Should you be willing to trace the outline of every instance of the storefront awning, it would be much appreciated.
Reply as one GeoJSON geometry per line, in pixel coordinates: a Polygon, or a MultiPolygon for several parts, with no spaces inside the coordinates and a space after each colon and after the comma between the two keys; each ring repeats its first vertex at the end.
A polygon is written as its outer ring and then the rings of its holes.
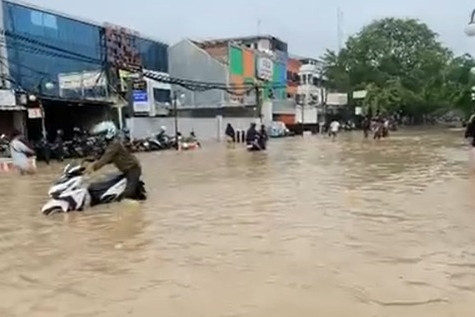
{"type": "Polygon", "coordinates": [[[110,100],[100,99],[88,99],[84,100],[65,98],[52,97],[48,96],[42,96],[41,99],[44,104],[54,104],[70,106],[92,105],[103,106],[111,106],[115,103],[114,102],[110,100]]]}
{"type": "Polygon", "coordinates": [[[26,107],[18,105],[12,105],[4,106],[0,105],[0,111],[25,111],[26,109],[26,107]]]}

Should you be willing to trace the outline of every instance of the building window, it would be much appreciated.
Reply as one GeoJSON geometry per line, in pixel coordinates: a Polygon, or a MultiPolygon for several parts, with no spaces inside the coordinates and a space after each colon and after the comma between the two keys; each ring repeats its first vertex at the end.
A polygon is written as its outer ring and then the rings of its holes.
{"type": "Polygon", "coordinates": [[[38,11],[31,11],[30,16],[31,23],[38,26],[43,26],[43,13],[38,11]]]}
{"type": "MultiPolygon", "coordinates": [[[[6,37],[5,42],[9,65],[10,75],[15,82],[14,86],[18,86],[28,91],[35,91],[40,81],[50,81],[55,83],[59,77],[69,76],[86,71],[100,71],[103,67],[102,61],[105,51],[101,39],[101,28],[97,26],[36,10],[3,0],[2,5],[4,16],[4,29],[14,34],[20,34],[23,38],[6,37]],[[62,53],[61,50],[86,55],[96,60],[88,61],[70,57],[71,53],[62,53]],[[51,45],[51,49],[45,51],[45,47],[33,41],[33,39],[51,45]]],[[[106,97],[108,92],[104,87],[85,89],[83,93],[76,90],[61,89],[60,85],[56,82],[54,90],[47,93],[52,96],[59,97],[63,95],[66,97],[73,96],[77,98],[86,96],[95,98],[106,97]]]]}
{"type": "Polygon", "coordinates": [[[155,102],[164,103],[170,103],[171,101],[171,97],[170,90],[155,88],[153,88],[153,93],[155,102]]]}
{"type": "Polygon", "coordinates": [[[314,77],[313,80],[313,85],[315,86],[319,86],[320,85],[319,80],[319,78],[318,77],[314,77]]]}
{"type": "Polygon", "coordinates": [[[39,11],[31,11],[30,16],[30,20],[32,24],[37,26],[50,28],[55,30],[58,28],[57,24],[57,20],[55,16],[39,11]]]}
{"type": "Polygon", "coordinates": [[[50,14],[45,14],[47,13],[43,14],[43,26],[48,28],[55,29],[55,31],[58,27],[57,25],[57,21],[56,17],[50,14]]]}

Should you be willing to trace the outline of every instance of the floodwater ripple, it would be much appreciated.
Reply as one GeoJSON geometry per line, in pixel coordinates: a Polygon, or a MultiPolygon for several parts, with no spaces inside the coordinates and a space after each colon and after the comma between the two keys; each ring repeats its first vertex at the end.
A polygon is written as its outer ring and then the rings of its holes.
{"type": "Polygon", "coordinates": [[[208,144],[202,151],[140,154],[150,198],[134,211],[122,204],[103,206],[83,213],[43,217],[38,211],[45,200],[48,187],[61,171],[62,165],[41,166],[39,174],[30,178],[0,174],[0,290],[3,296],[0,306],[0,316],[100,316],[270,316],[406,316],[423,317],[472,316],[475,292],[475,180],[465,165],[466,149],[461,146],[460,135],[444,131],[405,131],[379,142],[362,140],[361,134],[343,134],[335,143],[324,137],[309,137],[271,141],[268,153],[247,153],[243,148],[227,149],[223,145],[208,144]]]}

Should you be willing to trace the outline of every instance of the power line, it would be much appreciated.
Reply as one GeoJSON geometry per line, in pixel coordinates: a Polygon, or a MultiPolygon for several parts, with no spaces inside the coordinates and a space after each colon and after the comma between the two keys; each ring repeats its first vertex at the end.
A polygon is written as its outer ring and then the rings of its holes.
{"type": "Polygon", "coordinates": [[[10,37],[16,40],[22,41],[40,46],[46,48],[50,49],[73,56],[76,58],[86,60],[84,61],[89,61],[93,62],[102,63],[103,61],[99,59],[81,54],[76,52],[70,51],[53,45],[49,44],[43,42],[20,34],[5,30],[3,30],[3,34],[8,37],[10,37]]]}

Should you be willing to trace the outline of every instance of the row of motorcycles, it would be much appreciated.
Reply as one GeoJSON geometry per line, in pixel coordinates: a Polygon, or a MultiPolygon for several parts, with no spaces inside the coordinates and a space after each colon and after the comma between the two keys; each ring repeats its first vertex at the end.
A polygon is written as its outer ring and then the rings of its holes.
{"type": "Polygon", "coordinates": [[[53,159],[60,161],[66,159],[77,158],[96,157],[101,154],[102,154],[106,146],[105,140],[101,137],[96,137],[90,136],[85,132],[75,131],[73,138],[70,140],[63,141],[61,133],[59,133],[54,141],[50,142],[43,138],[33,144],[33,148],[39,161],[44,161],[48,163],[53,159]]]}
{"type": "MultiPolygon", "coordinates": [[[[52,142],[42,139],[34,143],[33,147],[37,155],[37,159],[48,163],[52,160],[76,159],[96,157],[103,153],[106,146],[105,140],[101,137],[88,135],[86,131],[75,130],[71,140],[63,141],[62,136],[62,132],[58,130],[56,139],[52,142]]],[[[149,137],[141,139],[132,139],[128,130],[123,130],[120,136],[125,146],[132,152],[147,152],[176,149],[180,141],[183,145],[183,140],[188,140],[195,139],[193,131],[189,138],[182,138],[179,133],[178,139],[167,135],[165,130],[162,130],[158,133],[149,137]]],[[[0,138],[0,151],[2,148],[2,143],[0,138]]],[[[6,149],[8,149],[8,142],[6,142],[6,149]]]]}
{"type": "MultiPolygon", "coordinates": [[[[167,135],[163,129],[158,134],[142,139],[131,139],[130,134],[125,131],[123,138],[124,144],[133,152],[148,152],[166,150],[172,149],[176,149],[178,145],[178,140],[174,137],[167,135]]],[[[180,140],[180,135],[178,137],[180,140]]]]}

